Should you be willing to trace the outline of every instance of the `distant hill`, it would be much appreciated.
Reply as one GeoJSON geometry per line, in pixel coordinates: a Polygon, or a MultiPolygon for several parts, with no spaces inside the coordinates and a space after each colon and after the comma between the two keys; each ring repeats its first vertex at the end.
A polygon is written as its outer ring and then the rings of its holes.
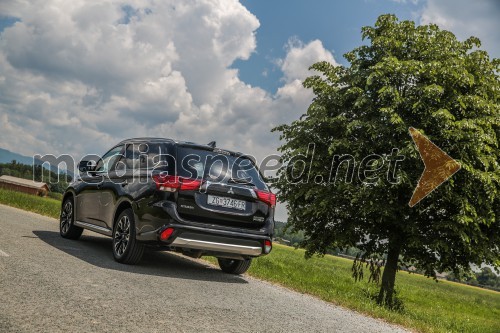
{"type": "MultiPolygon", "coordinates": [[[[0,163],[9,163],[13,160],[15,160],[19,163],[29,165],[33,165],[33,157],[30,157],[22,155],[0,148],[0,163]]],[[[39,162],[35,164],[41,164],[41,161],[36,161],[39,162]]]]}
{"type": "MultiPolygon", "coordinates": [[[[14,159],[18,163],[28,165],[33,165],[33,161],[34,161],[33,157],[30,157],[26,156],[16,153],[10,151],[2,148],[0,148],[0,163],[9,163],[13,161],[14,159]]],[[[41,165],[44,163],[40,160],[35,158],[35,164],[37,165],[41,165]]],[[[50,170],[54,172],[57,172],[57,166],[51,166],[50,170]]],[[[73,176],[73,174],[72,170],[67,173],[72,176],[73,176]]],[[[43,168],[48,169],[47,164],[45,164],[43,168]]]]}

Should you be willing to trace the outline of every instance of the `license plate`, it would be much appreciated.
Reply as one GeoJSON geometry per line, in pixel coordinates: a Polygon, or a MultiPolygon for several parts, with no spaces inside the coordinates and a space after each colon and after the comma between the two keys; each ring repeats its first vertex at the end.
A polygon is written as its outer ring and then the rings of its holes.
{"type": "Polygon", "coordinates": [[[233,198],[208,195],[207,203],[210,205],[223,207],[227,208],[231,208],[239,210],[245,210],[246,206],[246,202],[242,200],[233,199],[233,198]]]}

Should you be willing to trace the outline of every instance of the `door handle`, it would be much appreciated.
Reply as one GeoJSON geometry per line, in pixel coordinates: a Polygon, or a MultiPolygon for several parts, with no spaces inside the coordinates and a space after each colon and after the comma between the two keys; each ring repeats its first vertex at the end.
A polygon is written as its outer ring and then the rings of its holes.
{"type": "Polygon", "coordinates": [[[128,181],[126,180],[124,180],[121,184],[122,187],[124,187],[128,185],[128,181]]]}
{"type": "Polygon", "coordinates": [[[103,185],[103,183],[99,183],[98,185],[97,183],[97,189],[100,189],[103,185]]]}

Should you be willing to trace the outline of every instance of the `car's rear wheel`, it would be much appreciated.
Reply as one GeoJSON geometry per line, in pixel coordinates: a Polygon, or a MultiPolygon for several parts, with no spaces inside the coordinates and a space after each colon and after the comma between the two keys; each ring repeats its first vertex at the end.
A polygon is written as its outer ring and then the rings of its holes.
{"type": "Polygon", "coordinates": [[[136,241],[135,224],[133,212],[130,208],[125,210],[118,216],[113,229],[113,254],[116,261],[126,264],[136,264],[141,260],[144,250],[144,245],[136,241]]]}
{"type": "Polygon", "coordinates": [[[249,268],[251,264],[251,259],[242,260],[230,259],[222,258],[218,258],[219,267],[220,267],[223,272],[231,274],[237,274],[237,275],[245,273],[249,268]]]}
{"type": "Polygon", "coordinates": [[[83,228],[74,225],[74,209],[73,202],[72,198],[67,198],[64,202],[62,206],[60,217],[60,234],[63,238],[72,239],[78,239],[81,235],[83,231],[83,228]]]}

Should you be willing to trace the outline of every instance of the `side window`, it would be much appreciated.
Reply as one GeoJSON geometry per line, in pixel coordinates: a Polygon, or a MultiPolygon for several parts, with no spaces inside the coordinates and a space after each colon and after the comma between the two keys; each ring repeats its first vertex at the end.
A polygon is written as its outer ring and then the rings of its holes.
{"type": "Polygon", "coordinates": [[[135,170],[138,168],[139,162],[139,156],[138,152],[134,149],[134,145],[132,144],[127,144],[124,153],[124,155],[120,161],[124,163],[119,163],[117,166],[119,165],[121,170],[124,169],[131,171],[131,170],[135,170]]]}
{"type": "Polygon", "coordinates": [[[118,164],[117,167],[124,169],[136,171],[141,170],[153,170],[151,169],[166,171],[171,168],[175,168],[175,161],[171,155],[169,155],[173,148],[167,143],[136,143],[134,144],[127,144],[122,158],[118,164]]]}
{"type": "Polygon", "coordinates": [[[167,144],[161,143],[142,143],[134,146],[135,154],[137,154],[139,160],[138,163],[138,167],[141,169],[155,169],[160,168],[166,165],[167,144]]]}
{"type": "Polygon", "coordinates": [[[96,172],[107,172],[111,170],[114,166],[114,165],[117,161],[122,155],[124,146],[122,145],[114,148],[107,152],[98,162],[95,169],[96,172]]]}

